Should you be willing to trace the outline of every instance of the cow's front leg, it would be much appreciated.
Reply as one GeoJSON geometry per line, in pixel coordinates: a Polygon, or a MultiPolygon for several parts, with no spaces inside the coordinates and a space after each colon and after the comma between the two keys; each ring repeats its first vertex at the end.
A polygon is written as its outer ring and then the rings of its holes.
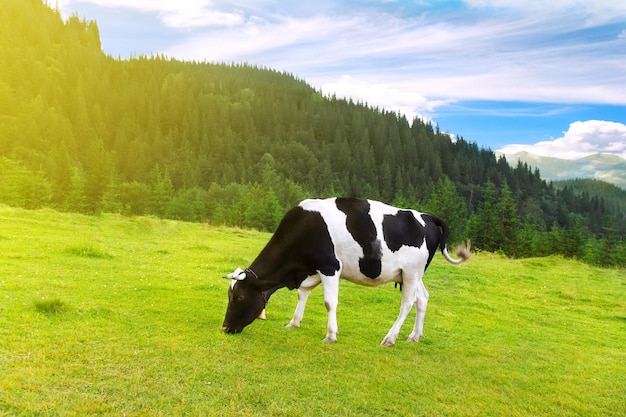
{"type": "Polygon", "coordinates": [[[313,289],[320,283],[320,279],[318,275],[317,275],[306,278],[298,289],[298,302],[292,318],[286,326],[288,328],[299,328],[303,317],[308,297],[313,289]]]}
{"type": "Polygon", "coordinates": [[[328,314],[328,318],[327,333],[324,342],[333,343],[337,341],[338,326],[337,323],[336,313],[338,301],[339,274],[335,276],[325,276],[320,273],[322,283],[324,291],[324,301],[328,314]]]}
{"type": "Polygon", "coordinates": [[[401,327],[415,302],[417,289],[415,280],[405,278],[403,281],[402,299],[399,314],[395,322],[381,343],[381,346],[393,346],[397,340],[401,327]]]}
{"type": "Polygon", "coordinates": [[[416,300],[415,304],[416,310],[416,320],[414,325],[414,329],[407,340],[410,342],[417,342],[423,335],[423,327],[426,310],[429,297],[429,294],[424,285],[421,279],[419,282],[416,300]]]}

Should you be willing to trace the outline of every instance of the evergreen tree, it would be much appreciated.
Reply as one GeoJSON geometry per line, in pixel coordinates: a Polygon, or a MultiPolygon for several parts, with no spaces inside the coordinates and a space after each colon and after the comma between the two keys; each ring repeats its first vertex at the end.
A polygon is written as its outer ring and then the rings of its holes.
{"type": "Polygon", "coordinates": [[[495,184],[488,180],[486,185],[482,199],[476,212],[471,215],[468,224],[468,235],[475,247],[482,250],[489,251],[495,251],[501,249],[500,245],[501,239],[500,230],[498,229],[499,221],[497,212],[496,191],[495,184]]]}
{"type": "Polygon", "coordinates": [[[548,235],[548,254],[556,254],[560,253],[560,249],[562,246],[562,231],[557,221],[555,221],[552,225],[548,235]]]}
{"type": "Polygon", "coordinates": [[[65,147],[62,143],[61,146],[53,148],[48,156],[48,160],[47,169],[52,188],[52,202],[55,207],[63,208],[65,199],[70,191],[71,185],[71,178],[73,173],[69,156],[65,147]]]}
{"type": "Polygon", "coordinates": [[[512,255],[517,253],[519,226],[519,221],[517,217],[517,206],[507,183],[505,181],[500,192],[500,198],[496,209],[498,237],[496,245],[506,253],[512,255]]]}
{"type": "Polygon", "coordinates": [[[124,211],[121,201],[120,189],[121,187],[117,178],[113,176],[110,180],[104,193],[102,199],[101,208],[104,212],[117,213],[121,213],[124,211]]]}
{"type": "Polygon", "coordinates": [[[467,219],[467,208],[464,200],[457,192],[455,185],[449,178],[444,176],[437,183],[433,188],[431,193],[425,202],[425,210],[443,219],[447,224],[450,230],[450,235],[449,242],[454,243],[459,243],[465,239],[465,231],[467,219]]]}
{"type": "Polygon", "coordinates": [[[49,203],[52,196],[51,185],[42,171],[33,172],[21,164],[4,158],[0,158],[0,202],[11,205],[32,209],[40,208],[49,203]]]}
{"type": "Polygon", "coordinates": [[[119,197],[119,202],[123,215],[141,215],[147,213],[149,200],[151,196],[150,189],[146,184],[135,181],[130,182],[125,182],[120,184],[117,192],[119,197]]]}
{"type": "Polygon", "coordinates": [[[98,211],[101,205],[103,196],[107,188],[111,174],[111,162],[108,153],[105,149],[103,139],[97,139],[90,144],[87,155],[87,159],[84,164],[85,180],[84,191],[86,199],[86,209],[91,213],[98,211]]]}
{"type": "Polygon", "coordinates": [[[192,221],[196,222],[204,220],[206,217],[204,202],[204,191],[198,188],[191,188],[178,191],[169,202],[167,210],[167,217],[169,218],[187,221],[192,221]]]}
{"type": "Polygon", "coordinates": [[[64,202],[64,210],[82,213],[87,211],[87,201],[85,193],[85,187],[86,181],[79,168],[74,167],[72,176],[70,182],[70,189],[64,202]]]}
{"type": "Polygon", "coordinates": [[[582,258],[584,254],[584,248],[586,240],[586,230],[582,216],[570,213],[568,222],[571,226],[567,229],[563,231],[560,251],[564,256],[569,257],[582,258]]]}
{"type": "Polygon", "coordinates": [[[599,242],[602,255],[599,260],[599,264],[602,266],[612,266],[616,265],[620,262],[619,255],[619,238],[617,235],[616,223],[614,218],[610,217],[605,220],[601,238],[599,242]]]}
{"type": "Polygon", "coordinates": [[[174,195],[174,188],[167,168],[163,174],[158,166],[154,169],[153,176],[152,189],[149,208],[150,213],[165,217],[168,212],[168,207],[174,195]]]}
{"type": "Polygon", "coordinates": [[[244,226],[265,231],[273,231],[277,225],[283,213],[278,200],[272,189],[266,190],[262,186],[258,185],[251,188],[246,196],[245,203],[245,215],[244,226]]]}

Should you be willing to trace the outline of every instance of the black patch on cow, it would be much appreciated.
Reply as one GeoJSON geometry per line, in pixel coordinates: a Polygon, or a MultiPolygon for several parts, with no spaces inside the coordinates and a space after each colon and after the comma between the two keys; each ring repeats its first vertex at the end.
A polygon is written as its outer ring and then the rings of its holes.
{"type": "Polygon", "coordinates": [[[316,274],[319,270],[323,275],[332,276],[339,270],[340,265],[335,255],[335,249],[326,223],[319,212],[305,210],[298,205],[286,213],[269,242],[257,257],[250,267],[259,276],[259,283],[257,287],[265,291],[270,289],[277,290],[271,286],[286,287],[290,289],[298,288],[307,277],[316,274]]]}
{"type": "Polygon", "coordinates": [[[393,252],[397,252],[402,246],[421,247],[424,240],[424,227],[420,224],[411,211],[401,210],[392,215],[384,215],[382,224],[383,228],[383,236],[388,248],[393,252]]]}
{"type": "Polygon", "coordinates": [[[422,226],[411,211],[401,210],[394,215],[385,215],[383,219],[383,236],[388,247],[392,252],[396,252],[403,246],[421,247],[425,240],[429,254],[426,265],[427,269],[442,240],[442,232],[439,227],[438,223],[443,224],[442,220],[427,214],[419,214],[426,225],[422,226]]]}
{"type": "MultiPolygon", "coordinates": [[[[442,220],[434,216],[426,214],[422,214],[422,218],[425,222],[424,233],[427,247],[429,254],[426,267],[428,267],[438,248],[442,242],[443,236],[443,231],[439,227],[438,223],[442,224],[446,229],[447,227],[442,220]]],[[[445,240],[443,243],[442,250],[445,245],[445,240]]]]}
{"type": "Polygon", "coordinates": [[[381,260],[382,256],[381,243],[377,236],[376,229],[370,215],[370,205],[368,201],[354,198],[336,198],[336,204],[338,209],[346,214],[346,223],[347,229],[358,244],[362,247],[364,255],[359,260],[359,269],[366,277],[374,279],[380,276],[382,268],[381,260]]]}

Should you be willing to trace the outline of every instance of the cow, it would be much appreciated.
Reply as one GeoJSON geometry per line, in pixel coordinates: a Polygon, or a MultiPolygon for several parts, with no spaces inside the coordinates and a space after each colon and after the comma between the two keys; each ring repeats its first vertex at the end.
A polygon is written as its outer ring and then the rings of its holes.
{"type": "Polygon", "coordinates": [[[286,327],[300,327],[310,291],[321,283],[324,291],[324,303],[329,316],[325,342],[336,342],[338,329],[336,316],[339,278],[367,286],[377,286],[392,282],[401,285],[402,297],[399,316],[382,341],[381,346],[394,346],[401,327],[412,307],[416,306],[416,320],[408,341],[417,342],[423,335],[423,325],[429,294],[422,281],[422,277],[439,247],[446,260],[453,264],[460,264],[470,257],[469,246],[459,246],[456,260],[448,254],[447,245],[449,230],[445,222],[436,216],[394,207],[377,201],[345,197],[304,200],[285,214],[268,243],[246,269],[239,269],[223,278],[231,279],[228,295],[228,304],[222,329],[227,334],[239,333],[263,312],[271,295],[280,288],[298,289],[298,302],[292,318],[286,327]]]}

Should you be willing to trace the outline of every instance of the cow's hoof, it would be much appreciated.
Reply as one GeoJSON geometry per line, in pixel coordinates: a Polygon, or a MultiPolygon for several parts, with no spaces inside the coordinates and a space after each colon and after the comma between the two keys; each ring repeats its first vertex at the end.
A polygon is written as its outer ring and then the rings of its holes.
{"type": "Polygon", "coordinates": [[[323,342],[328,343],[336,343],[337,341],[337,339],[333,339],[333,338],[326,337],[323,341],[323,342]]]}
{"type": "Polygon", "coordinates": [[[418,333],[414,331],[412,331],[407,340],[409,342],[419,342],[420,339],[424,337],[424,336],[421,331],[418,333]]]}
{"type": "Polygon", "coordinates": [[[385,338],[381,343],[381,346],[386,347],[391,347],[395,345],[395,341],[389,338],[385,338]]]}
{"type": "Polygon", "coordinates": [[[289,328],[299,328],[300,326],[299,324],[295,324],[290,322],[291,323],[289,323],[284,327],[289,328]]]}

